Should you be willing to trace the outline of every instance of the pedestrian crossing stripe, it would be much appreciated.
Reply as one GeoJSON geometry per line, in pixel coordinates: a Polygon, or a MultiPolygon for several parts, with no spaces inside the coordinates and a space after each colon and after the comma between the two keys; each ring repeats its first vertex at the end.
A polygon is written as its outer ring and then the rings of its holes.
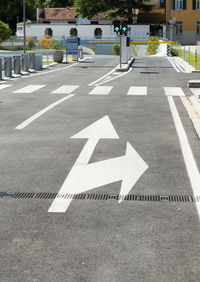
{"type": "Polygon", "coordinates": [[[47,85],[29,85],[25,87],[24,87],[12,92],[13,93],[22,93],[29,94],[34,92],[46,86],[47,85]]]}
{"type": "Polygon", "coordinates": [[[11,86],[12,85],[0,85],[0,90],[4,89],[11,86]]]}
{"type": "Polygon", "coordinates": [[[130,87],[128,92],[127,95],[147,95],[147,87],[137,86],[135,87],[130,87]]]}
{"type": "Polygon", "coordinates": [[[81,86],[69,85],[64,85],[51,92],[53,94],[70,94],[78,88],[81,86]]]}
{"type": "Polygon", "coordinates": [[[112,89],[114,87],[112,86],[97,86],[88,94],[93,95],[108,95],[112,89]]]}
{"type": "MultiPolygon", "coordinates": [[[[133,86],[129,87],[128,92],[124,95],[133,96],[146,96],[148,93],[148,87],[146,86],[133,86]]],[[[80,87],[80,85],[63,85],[50,92],[52,94],[63,94],[63,95],[72,93],[80,87]]],[[[185,95],[182,88],[180,87],[163,87],[165,96],[177,96],[184,97],[185,95]]],[[[106,95],[110,94],[110,93],[113,88],[113,86],[95,86],[92,91],[89,92],[89,95],[106,95]]],[[[16,93],[27,94],[35,92],[40,89],[48,85],[28,85],[24,87],[14,91],[11,93],[16,93]]],[[[14,85],[2,84],[0,86],[0,90],[3,90],[14,85]]]]}
{"type": "Polygon", "coordinates": [[[164,87],[164,91],[166,96],[185,96],[185,95],[181,87],[164,87]]]}

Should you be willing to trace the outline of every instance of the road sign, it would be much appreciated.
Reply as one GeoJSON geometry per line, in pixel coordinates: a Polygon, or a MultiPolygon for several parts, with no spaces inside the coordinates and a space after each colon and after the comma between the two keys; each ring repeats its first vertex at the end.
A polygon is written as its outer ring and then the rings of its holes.
{"type": "Polygon", "coordinates": [[[169,24],[173,24],[173,19],[169,19],[169,24]]]}
{"type": "Polygon", "coordinates": [[[78,38],[76,37],[72,37],[74,38],[68,38],[67,41],[67,50],[66,48],[67,54],[72,55],[77,55],[78,53],[78,38]]]}
{"type": "Polygon", "coordinates": [[[173,28],[173,24],[169,24],[169,28],[173,28]]]}
{"type": "Polygon", "coordinates": [[[144,161],[131,145],[127,141],[126,151],[125,155],[118,157],[101,161],[90,163],[89,162],[95,148],[100,139],[120,139],[107,115],[84,129],[70,138],[75,139],[88,139],[88,140],[79,156],[62,186],[56,198],[53,202],[48,211],[49,212],[65,212],[73,199],[64,197],[67,194],[78,194],[105,185],[122,180],[122,181],[119,199],[119,204],[123,199],[123,197],[127,195],[138,180],[147,169],[148,165],[144,161]]]}

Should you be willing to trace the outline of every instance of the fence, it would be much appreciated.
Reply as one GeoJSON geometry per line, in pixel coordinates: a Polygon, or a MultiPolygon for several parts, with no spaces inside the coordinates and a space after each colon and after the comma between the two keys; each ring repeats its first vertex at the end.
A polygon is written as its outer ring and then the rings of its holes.
{"type": "MultiPolygon", "coordinates": [[[[196,69],[194,70],[200,70],[200,46],[176,46],[178,47],[173,47],[172,50],[174,49],[176,50],[176,54],[174,54],[178,56],[187,62],[193,67],[196,69]]],[[[173,55],[173,53],[171,54],[173,55]]]]}

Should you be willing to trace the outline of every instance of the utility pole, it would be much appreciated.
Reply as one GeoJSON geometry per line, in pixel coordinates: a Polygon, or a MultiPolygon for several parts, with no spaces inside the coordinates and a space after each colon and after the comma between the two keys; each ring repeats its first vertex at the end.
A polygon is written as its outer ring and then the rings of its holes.
{"type": "MultiPolygon", "coordinates": [[[[171,0],[171,18],[173,21],[173,0],[171,0]]],[[[171,41],[173,41],[173,24],[175,23],[172,23],[171,32],[171,41]]]]}
{"type": "Polygon", "coordinates": [[[23,0],[23,19],[24,33],[24,53],[26,53],[26,23],[25,20],[26,22],[25,16],[26,18],[25,12],[25,8],[26,4],[25,0],[23,0]]]}

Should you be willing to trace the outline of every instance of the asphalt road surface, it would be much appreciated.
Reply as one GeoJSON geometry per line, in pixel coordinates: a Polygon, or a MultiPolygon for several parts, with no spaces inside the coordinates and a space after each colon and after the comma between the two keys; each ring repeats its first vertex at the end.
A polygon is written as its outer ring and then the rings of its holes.
{"type": "Polygon", "coordinates": [[[181,95],[192,95],[187,87],[188,80],[198,78],[198,74],[189,74],[177,73],[166,58],[137,58],[128,73],[118,73],[114,68],[118,63],[119,57],[97,57],[96,61],[71,65],[63,64],[30,76],[8,81],[0,84],[0,190],[0,256],[0,282],[38,281],[43,282],[103,282],[158,281],[191,282],[200,280],[200,262],[199,249],[200,245],[199,202],[193,202],[191,196],[200,196],[199,172],[200,166],[200,142],[180,98],[181,95]]]}

